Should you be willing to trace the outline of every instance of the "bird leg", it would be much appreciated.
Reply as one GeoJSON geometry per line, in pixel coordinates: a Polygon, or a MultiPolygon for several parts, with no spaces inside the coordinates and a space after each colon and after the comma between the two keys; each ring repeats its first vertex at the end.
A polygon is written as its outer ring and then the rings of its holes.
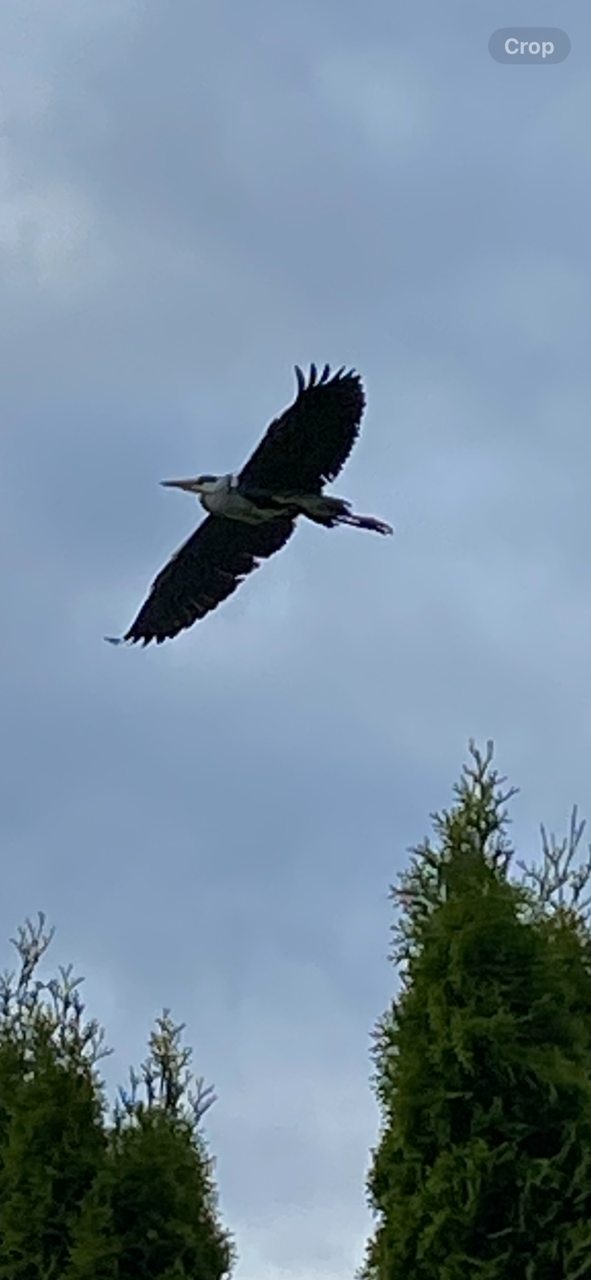
{"type": "Polygon", "coordinates": [[[334,527],[340,523],[346,523],[358,527],[381,533],[385,535],[393,533],[392,527],[386,523],[373,517],[357,515],[350,510],[350,504],[343,499],[324,494],[314,495],[289,494],[282,496],[287,508],[298,514],[302,514],[314,522],[327,527],[334,527]]]}
{"type": "Polygon", "coordinates": [[[357,527],[377,532],[383,535],[390,535],[394,532],[393,527],[385,522],[373,517],[367,516],[362,516],[351,512],[348,512],[337,517],[339,523],[345,523],[357,527]]]}

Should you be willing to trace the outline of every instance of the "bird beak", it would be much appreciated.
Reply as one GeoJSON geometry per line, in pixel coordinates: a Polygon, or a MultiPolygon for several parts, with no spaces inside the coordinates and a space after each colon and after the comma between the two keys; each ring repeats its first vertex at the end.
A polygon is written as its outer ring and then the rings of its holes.
{"type": "Polygon", "coordinates": [[[197,479],[188,479],[170,480],[159,482],[165,487],[172,487],[192,493],[200,493],[200,487],[197,479]]]}

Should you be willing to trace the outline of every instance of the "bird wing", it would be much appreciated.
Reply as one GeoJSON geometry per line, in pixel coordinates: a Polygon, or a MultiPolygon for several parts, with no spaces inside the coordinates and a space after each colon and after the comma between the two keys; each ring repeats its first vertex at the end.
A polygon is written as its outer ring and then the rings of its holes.
{"type": "Polygon", "coordinates": [[[155,578],[149,596],[123,639],[134,643],[141,642],[144,646],[154,640],[158,643],[175,636],[214,609],[238,587],[245,577],[258,567],[259,561],[268,558],[285,545],[295,528],[294,520],[283,516],[271,521],[255,525],[210,514],[155,578]]]}
{"type": "Polygon", "coordinates": [[[341,368],[331,378],[328,364],[319,377],[316,367],[312,364],[307,384],[301,369],[296,366],[298,392],[294,403],[279,417],[272,422],[263,438],[240,474],[239,481],[244,490],[259,489],[278,494],[293,492],[311,494],[320,493],[324,484],[334,479],[342,468],[357,438],[365,405],[365,397],[360,376],[353,370],[346,372],[341,368]]]}

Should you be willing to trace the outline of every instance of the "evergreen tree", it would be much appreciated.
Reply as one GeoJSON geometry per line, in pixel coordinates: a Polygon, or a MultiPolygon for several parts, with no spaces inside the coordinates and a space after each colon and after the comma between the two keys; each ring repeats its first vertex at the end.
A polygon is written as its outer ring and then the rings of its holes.
{"type": "Polygon", "coordinates": [[[234,1255],[230,1238],[218,1223],[212,1165],[197,1125],[214,1099],[199,1079],[196,1096],[190,1092],[189,1050],[180,1047],[181,1027],[174,1027],[166,1010],[151,1037],[149,1056],[142,1069],[147,1101],[138,1100],[139,1077],[131,1073],[131,1093],[122,1090],[111,1122],[107,1119],[104,1089],[97,1072],[97,1061],[104,1055],[103,1034],[95,1021],[84,1023],[84,1007],[70,969],[60,970],[60,977],[45,983],[33,980],[35,969],[52,939],[41,914],[37,928],[28,921],[15,942],[22,963],[17,981],[11,973],[0,978],[0,1280],[178,1280],[219,1280],[229,1272],[234,1255]]]}
{"type": "Polygon", "coordinates": [[[131,1072],[131,1093],[121,1091],[107,1159],[84,1205],[72,1252],[72,1263],[63,1280],[219,1280],[229,1273],[235,1253],[229,1237],[218,1224],[212,1163],[197,1126],[214,1099],[199,1079],[196,1096],[189,1092],[190,1073],[183,1074],[191,1052],[180,1047],[181,1026],[175,1027],[166,1010],[150,1040],[150,1055],[141,1068],[148,1102],[138,1099],[139,1076],[131,1072]]]}
{"type": "Polygon", "coordinates": [[[95,1023],[83,1026],[83,1006],[69,970],[60,970],[60,979],[45,984],[33,981],[34,971],[53,935],[44,933],[43,915],[36,929],[28,920],[14,942],[22,962],[16,986],[12,974],[3,975],[0,988],[0,1273],[1,1280],[23,1280],[59,1276],[67,1258],[71,1229],[82,1200],[93,1181],[105,1142],[101,1121],[104,1102],[93,1065],[101,1054],[101,1036],[95,1023]]]}
{"type": "Polygon", "coordinates": [[[472,745],[473,767],[465,768],[452,810],[434,817],[438,846],[426,842],[414,849],[411,867],[392,894],[402,908],[394,957],[403,969],[402,991],[378,1026],[375,1044],[376,1090],[382,1113],[382,1136],[374,1154],[368,1184],[370,1203],[380,1220],[360,1275],[366,1280],[578,1280],[591,1275],[591,970],[588,932],[579,910],[552,905],[550,896],[507,879],[512,853],[506,837],[506,802],[514,792],[502,793],[502,781],[491,768],[492,746],[484,759],[472,745]]]}

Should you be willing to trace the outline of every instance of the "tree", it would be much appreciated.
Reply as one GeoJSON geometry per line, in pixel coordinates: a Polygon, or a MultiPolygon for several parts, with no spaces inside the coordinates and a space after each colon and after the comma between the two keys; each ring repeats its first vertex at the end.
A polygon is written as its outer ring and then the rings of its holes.
{"type": "Polygon", "coordinates": [[[81,1201],[91,1186],[106,1143],[101,1120],[105,1102],[94,1067],[102,1052],[102,1037],[95,1022],[83,1025],[83,1006],[78,992],[79,980],[71,981],[71,970],[60,970],[60,978],[45,984],[33,981],[34,970],[51,941],[52,933],[45,934],[42,915],[36,929],[28,920],[14,941],[22,963],[16,985],[12,974],[4,974],[0,984],[0,1280],[30,1280],[34,1277],[57,1277],[66,1263],[72,1228],[81,1201]],[[44,991],[49,999],[40,999],[44,991]]]}
{"type": "Polygon", "coordinates": [[[453,808],[433,817],[438,845],[426,841],[414,849],[411,866],[391,894],[402,910],[393,958],[402,965],[402,989],[378,1027],[375,1038],[375,1086],[382,1113],[382,1132],[368,1178],[369,1200],[380,1220],[360,1274],[363,1280],[571,1280],[591,1274],[591,968],[588,930],[576,906],[553,905],[548,878],[543,893],[533,872],[534,888],[508,880],[512,851],[506,837],[508,793],[492,767],[492,745],[484,758],[471,744],[473,767],[465,767],[453,808]]]}
{"type": "Polygon", "coordinates": [[[181,1027],[174,1026],[166,1010],[150,1037],[150,1053],[141,1070],[147,1101],[138,1099],[139,1076],[131,1071],[131,1092],[122,1091],[110,1118],[96,1062],[107,1053],[96,1021],[84,1023],[84,1007],[69,968],[47,983],[32,980],[54,932],[45,933],[42,914],[37,928],[28,921],[15,942],[21,960],[20,977],[5,973],[0,981],[0,1280],[143,1280],[219,1280],[230,1271],[234,1256],[232,1241],[218,1221],[212,1163],[198,1127],[214,1097],[199,1079],[195,1096],[190,1092],[189,1050],[180,1046],[181,1027]]]}
{"type": "Polygon", "coordinates": [[[150,1040],[150,1055],[141,1068],[148,1102],[138,1098],[139,1076],[131,1072],[131,1093],[121,1090],[107,1159],[83,1207],[72,1250],[72,1262],[63,1280],[185,1280],[217,1280],[229,1273],[234,1257],[233,1245],[217,1219],[212,1163],[197,1126],[214,1099],[200,1078],[195,1096],[189,1093],[190,1073],[181,1078],[191,1053],[179,1046],[183,1026],[174,1026],[166,1010],[150,1040]]]}

